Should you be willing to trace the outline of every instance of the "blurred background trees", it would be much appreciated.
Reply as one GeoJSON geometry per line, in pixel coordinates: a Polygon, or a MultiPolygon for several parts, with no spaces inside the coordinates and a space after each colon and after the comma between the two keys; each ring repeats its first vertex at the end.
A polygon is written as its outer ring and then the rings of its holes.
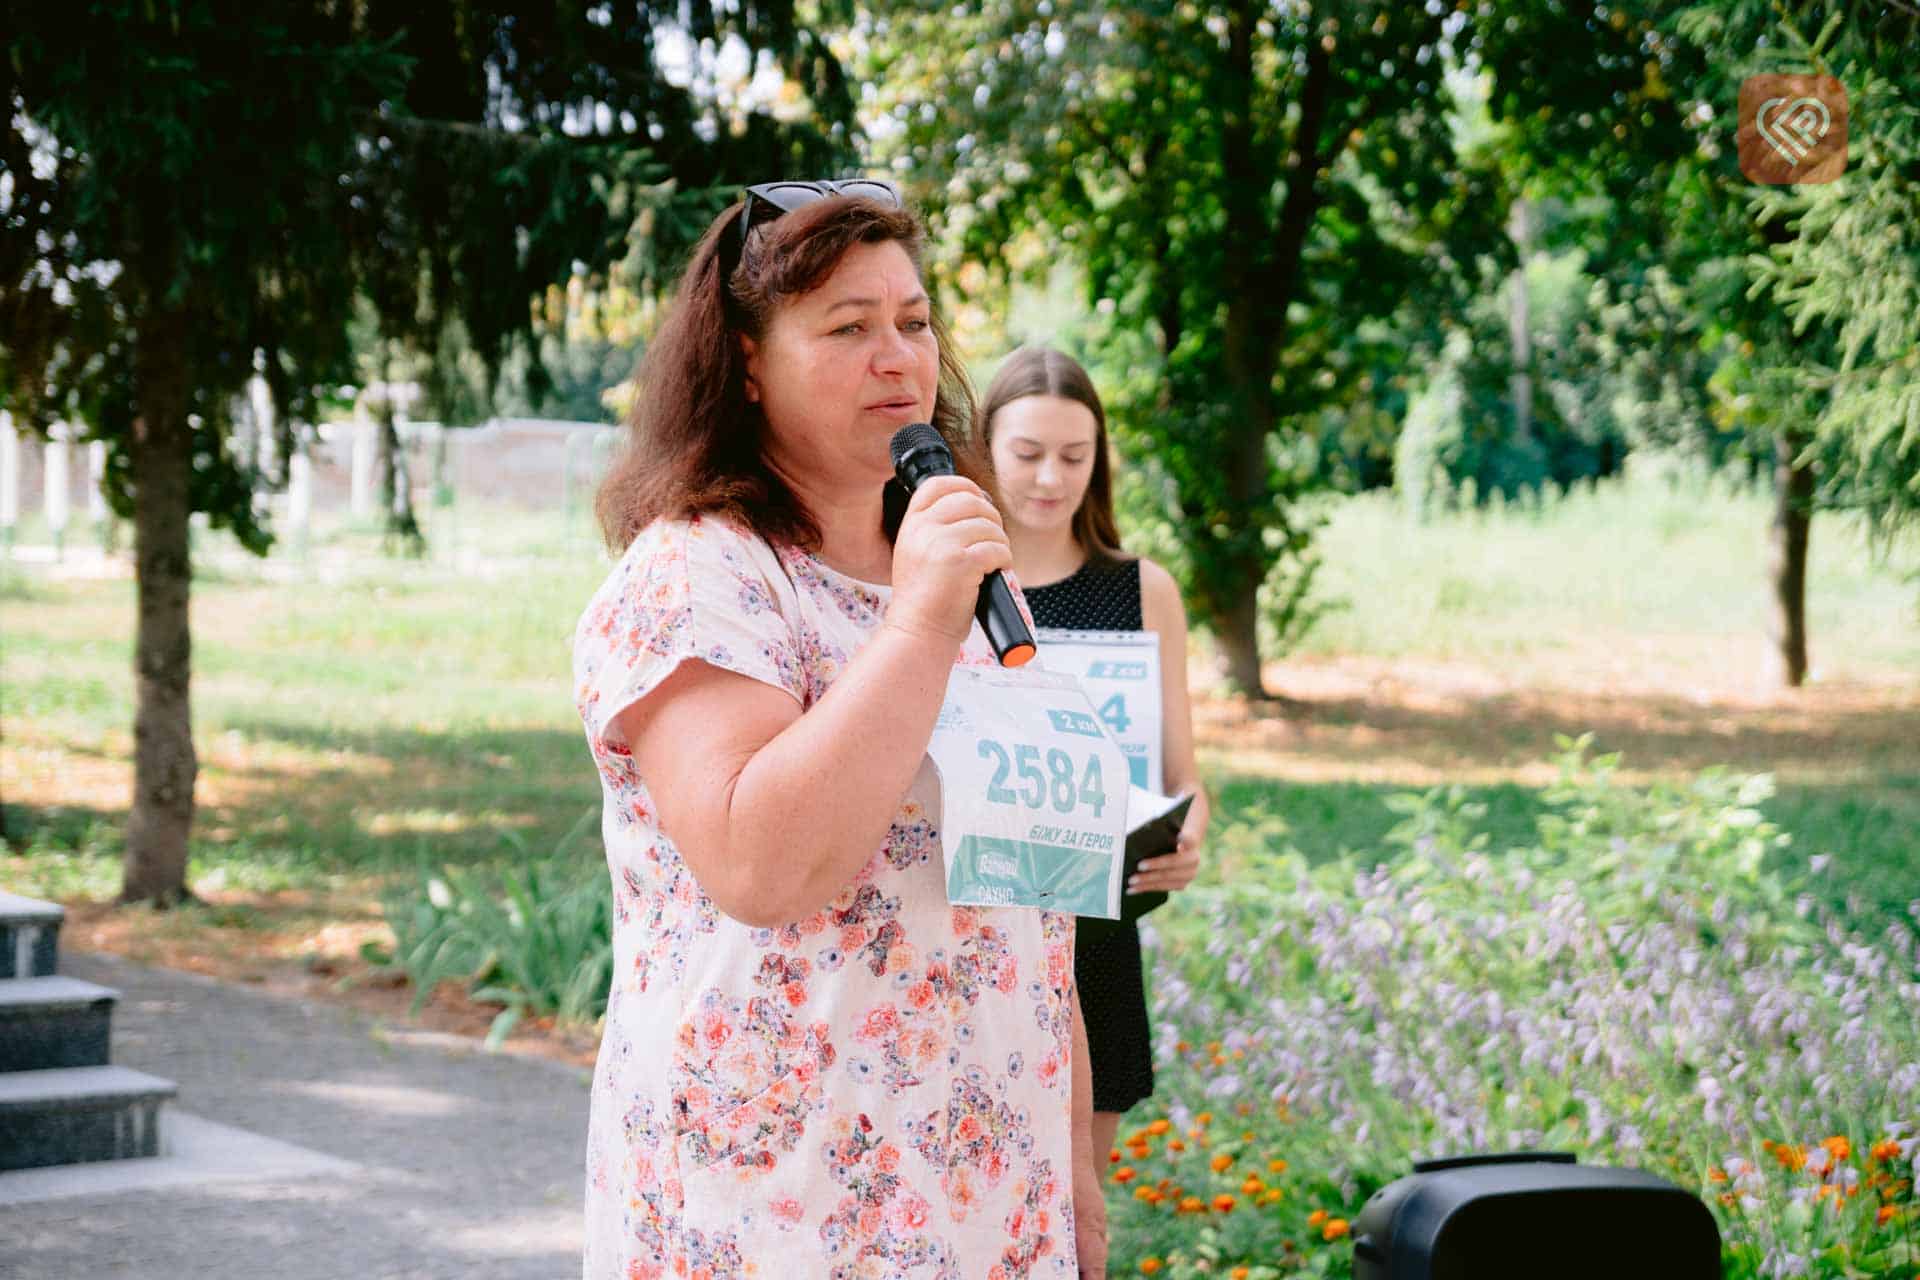
{"type": "MultiPolygon", "coordinates": [[[[115,507],[133,520],[140,600],[135,800],[128,825],[126,897],[166,903],[182,895],[196,771],[190,716],[189,515],[200,511],[260,552],[272,539],[254,504],[256,460],[231,449],[234,403],[257,372],[270,390],[285,460],[329,390],[409,366],[447,409],[461,387],[484,401],[510,353],[519,352],[530,396],[551,391],[535,304],[577,274],[652,288],[734,185],[772,171],[828,169],[851,162],[850,90],[818,34],[780,1],[739,12],[704,3],[338,4],[324,0],[55,4],[33,0],[10,8],[0,90],[6,106],[1,380],[13,419],[32,429],[72,421],[109,448],[106,484],[115,507]],[[698,50],[725,39],[799,91],[783,113],[714,91],[698,50]],[[678,67],[657,46],[665,24],[682,52],[678,67]]],[[[387,511],[403,540],[419,536],[398,500],[387,511]]]]}

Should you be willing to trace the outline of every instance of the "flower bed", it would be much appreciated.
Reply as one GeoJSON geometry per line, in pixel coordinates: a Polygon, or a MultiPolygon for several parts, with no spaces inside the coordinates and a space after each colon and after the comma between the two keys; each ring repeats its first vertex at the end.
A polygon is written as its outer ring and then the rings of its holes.
{"type": "Polygon", "coordinates": [[[1238,872],[1226,889],[1193,891],[1148,934],[1159,1063],[1159,1095],[1131,1116],[1110,1165],[1115,1274],[1263,1276],[1351,1274],[1350,1223],[1367,1196],[1422,1157],[1527,1147],[1573,1151],[1585,1162],[1644,1167],[1704,1196],[1720,1220],[1728,1277],[1920,1275],[1920,1231],[1913,1185],[1920,1115],[1920,902],[1908,919],[1828,917],[1793,880],[1762,868],[1784,838],[1755,811],[1769,784],[1710,772],[1689,787],[1634,790],[1613,783],[1613,759],[1586,760],[1583,744],[1568,743],[1561,782],[1533,847],[1492,853],[1474,830],[1476,811],[1443,791],[1404,801],[1394,857],[1376,868],[1307,868],[1255,830],[1220,833],[1214,851],[1238,872]]]}

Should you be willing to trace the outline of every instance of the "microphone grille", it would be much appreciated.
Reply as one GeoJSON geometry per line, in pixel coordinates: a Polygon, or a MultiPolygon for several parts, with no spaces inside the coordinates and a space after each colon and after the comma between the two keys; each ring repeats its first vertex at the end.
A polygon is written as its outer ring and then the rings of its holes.
{"type": "Polygon", "coordinates": [[[890,441],[890,455],[896,469],[908,455],[917,451],[935,448],[951,457],[951,453],[944,438],[935,427],[927,423],[910,423],[895,432],[890,441]]]}

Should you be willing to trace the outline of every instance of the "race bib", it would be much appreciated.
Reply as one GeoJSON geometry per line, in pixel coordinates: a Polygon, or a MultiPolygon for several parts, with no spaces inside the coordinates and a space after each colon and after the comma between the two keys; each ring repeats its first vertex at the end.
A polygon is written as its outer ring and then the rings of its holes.
{"type": "Polygon", "coordinates": [[[1068,673],[1080,680],[1100,719],[1125,753],[1132,785],[1157,793],[1163,790],[1162,753],[1162,720],[1159,636],[1151,631],[1086,631],[1048,628],[1038,630],[1039,660],[1048,671],[1068,673]]]}
{"type": "Polygon", "coordinates": [[[955,667],[928,751],[942,782],[942,841],[949,901],[957,905],[1023,906],[1110,918],[1119,918],[1127,811],[1128,773],[1124,755],[1103,729],[1082,689],[1069,674],[1031,669],[955,667]]]}

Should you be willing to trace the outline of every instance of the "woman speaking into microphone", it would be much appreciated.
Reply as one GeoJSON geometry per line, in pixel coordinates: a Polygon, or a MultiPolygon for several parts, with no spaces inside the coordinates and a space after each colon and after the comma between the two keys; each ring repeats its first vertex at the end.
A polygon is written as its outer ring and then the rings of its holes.
{"type": "Polygon", "coordinates": [[[604,795],[603,833],[614,898],[614,976],[594,1080],[588,1145],[586,1278],[665,1276],[1103,1277],[1106,1227],[1090,1134],[1091,1083],[1072,971],[1071,918],[1041,909],[950,906],[942,866],[934,774],[923,762],[953,666],[996,661],[973,616],[983,579],[1012,561],[964,380],[920,276],[921,228],[888,184],[858,180],[753,186],[702,237],[642,366],[627,447],[598,494],[598,514],[618,562],[581,617],[573,645],[576,698],[604,795]],[[931,422],[952,452],[956,474],[928,476],[904,500],[888,445],[901,426],[931,422]]]}

